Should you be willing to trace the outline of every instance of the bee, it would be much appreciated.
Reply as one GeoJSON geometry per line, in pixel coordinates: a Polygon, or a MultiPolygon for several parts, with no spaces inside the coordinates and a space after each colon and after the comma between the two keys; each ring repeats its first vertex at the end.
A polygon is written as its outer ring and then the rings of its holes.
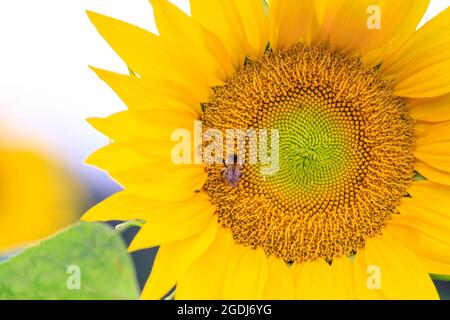
{"type": "Polygon", "coordinates": [[[228,183],[229,186],[233,188],[237,188],[238,186],[239,180],[242,175],[241,169],[242,165],[239,163],[237,155],[231,155],[228,157],[228,161],[223,160],[224,165],[225,167],[222,173],[223,178],[224,182],[228,183]]]}

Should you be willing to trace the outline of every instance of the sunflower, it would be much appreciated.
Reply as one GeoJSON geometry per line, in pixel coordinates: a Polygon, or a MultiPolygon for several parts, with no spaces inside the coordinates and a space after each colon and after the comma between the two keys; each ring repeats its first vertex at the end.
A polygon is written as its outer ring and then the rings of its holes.
{"type": "MultiPolygon", "coordinates": [[[[438,299],[430,274],[450,274],[450,80],[450,8],[416,30],[430,2],[424,0],[380,1],[368,0],[349,1],[247,0],[190,0],[191,14],[187,15],[166,0],[151,0],[159,35],[90,11],[89,17],[100,33],[134,73],[128,76],[93,68],[128,106],[128,110],[103,118],[90,119],[90,124],[112,139],[112,143],[92,155],[87,162],[106,171],[125,188],[86,213],[84,220],[144,220],[144,224],[130,246],[130,251],[159,246],[155,262],[142,294],[143,299],[161,299],[176,286],[175,299],[438,299]],[[198,120],[202,124],[200,135],[210,129],[224,134],[229,129],[277,130],[279,137],[278,144],[269,153],[279,152],[277,171],[270,175],[262,175],[261,164],[241,160],[238,166],[204,161],[202,166],[193,160],[207,150],[212,140],[198,143],[198,120]],[[177,136],[172,133],[182,127],[192,146],[192,152],[184,152],[182,164],[175,164],[171,157],[177,136]],[[236,185],[226,178],[235,169],[236,185]]],[[[231,147],[231,154],[244,150],[252,154],[251,146],[231,147]]]]}
{"type": "Polygon", "coordinates": [[[75,188],[72,179],[52,161],[40,152],[28,147],[11,147],[2,143],[0,150],[0,228],[0,255],[16,250],[35,241],[45,237],[75,221],[77,216],[74,193],[75,188]]]}

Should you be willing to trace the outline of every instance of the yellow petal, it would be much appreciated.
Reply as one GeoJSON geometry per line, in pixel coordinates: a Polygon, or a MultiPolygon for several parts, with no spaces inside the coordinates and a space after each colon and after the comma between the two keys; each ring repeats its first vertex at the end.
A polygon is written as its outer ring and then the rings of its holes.
{"type": "Polygon", "coordinates": [[[354,295],[353,288],[353,280],[351,272],[352,268],[352,264],[348,258],[344,257],[345,258],[334,258],[331,266],[323,260],[308,262],[301,264],[296,272],[297,276],[296,284],[297,296],[299,299],[314,300],[341,300],[352,299],[354,295]]]}
{"type": "Polygon", "coordinates": [[[165,244],[160,247],[156,256],[152,270],[141,295],[141,299],[162,299],[176,284],[180,278],[192,264],[197,259],[208,249],[215,238],[218,227],[217,221],[212,221],[205,231],[188,239],[165,244]]]}
{"type": "Polygon", "coordinates": [[[399,208],[401,215],[395,217],[390,223],[388,227],[392,235],[398,240],[412,248],[421,257],[436,261],[443,263],[450,263],[450,205],[448,201],[450,194],[450,187],[441,185],[427,181],[420,181],[413,184],[408,191],[412,197],[403,199],[399,208]]]}
{"type": "Polygon", "coordinates": [[[196,0],[191,0],[191,13],[193,18],[209,30],[218,36],[224,43],[231,57],[233,57],[233,63],[236,69],[240,69],[244,64],[244,60],[246,56],[261,56],[263,53],[268,40],[267,35],[267,19],[265,15],[262,1],[258,0],[249,0],[245,1],[237,0],[212,0],[208,1],[196,0]]]}
{"type": "Polygon", "coordinates": [[[202,188],[207,178],[207,174],[202,167],[179,166],[167,163],[163,161],[158,163],[150,162],[137,166],[119,171],[110,171],[109,174],[126,189],[140,196],[152,199],[170,202],[174,202],[186,200],[194,196],[196,192],[202,188]]]}
{"type": "Polygon", "coordinates": [[[168,59],[158,46],[159,42],[157,36],[145,30],[119,20],[96,13],[88,11],[87,13],[91,21],[105,40],[107,41],[120,57],[135,71],[140,75],[145,77],[154,75],[155,71],[162,69],[161,63],[168,66],[168,59]]]}
{"type": "Polygon", "coordinates": [[[186,114],[193,118],[200,119],[200,100],[188,87],[170,80],[149,80],[133,76],[123,75],[108,71],[95,68],[91,68],[97,75],[111,87],[127,106],[131,110],[170,110],[179,112],[182,114],[186,114]]]}
{"type": "MultiPolygon", "coordinates": [[[[424,209],[419,208],[415,210],[409,209],[408,214],[397,219],[392,222],[391,230],[394,237],[406,245],[407,245],[420,256],[424,257],[445,263],[450,263],[449,256],[449,242],[448,237],[443,233],[448,232],[448,228],[443,228],[437,225],[438,219],[436,219],[436,225],[424,221],[417,217],[417,213],[426,213],[424,209]]],[[[404,208],[402,212],[406,212],[404,208]]]]}
{"type": "Polygon", "coordinates": [[[409,114],[416,120],[430,122],[435,122],[450,121],[450,94],[446,94],[438,97],[425,99],[411,99],[410,102],[411,107],[409,110],[409,114]]]}
{"type": "Polygon", "coordinates": [[[450,148],[450,143],[438,143],[432,145],[427,148],[421,148],[415,152],[416,158],[425,162],[433,167],[446,172],[450,172],[450,165],[449,156],[446,152],[446,148],[450,148]]]}
{"type": "Polygon", "coordinates": [[[96,151],[92,154],[86,159],[86,163],[90,164],[97,167],[108,171],[112,171],[121,170],[143,164],[144,163],[149,162],[149,160],[145,155],[138,152],[127,146],[122,143],[113,143],[96,151]]]}
{"type": "Polygon", "coordinates": [[[221,40],[211,32],[192,19],[174,5],[166,0],[151,0],[155,16],[155,21],[160,34],[163,47],[171,54],[171,58],[177,61],[182,61],[186,64],[195,69],[202,82],[211,87],[223,84],[235,71],[227,51],[221,40]]]}
{"type": "Polygon", "coordinates": [[[448,81],[448,74],[450,71],[450,45],[436,49],[436,52],[441,52],[440,56],[434,53],[428,53],[429,57],[424,59],[428,65],[422,69],[414,68],[410,71],[410,75],[406,76],[400,76],[396,79],[398,84],[395,87],[395,94],[399,96],[417,98],[435,97],[450,92],[450,81],[448,81]]]}
{"type": "Polygon", "coordinates": [[[419,160],[417,160],[415,164],[415,170],[416,170],[424,177],[428,180],[434,182],[450,186],[450,172],[443,171],[435,168],[419,160]]]}
{"type": "MultiPolygon", "coordinates": [[[[329,44],[329,39],[333,29],[335,22],[340,15],[340,13],[345,2],[345,0],[321,0],[312,2],[304,1],[309,4],[314,3],[315,18],[313,18],[313,24],[315,19],[317,19],[317,23],[316,30],[313,29],[311,32],[313,37],[314,42],[321,44],[329,44]],[[315,31],[317,34],[313,35],[315,31]]],[[[307,13],[306,17],[310,16],[307,13]]]]}
{"type": "Polygon", "coordinates": [[[186,83],[201,97],[207,98],[210,93],[210,87],[201,77],[193,64],[186,64],[184,59],[174,59],[174,57],[168,49],[164,47],[163,42],[159,37],[145,30],[127,23],[96,13],[88,12],[88,15],[94,25],[102,36],[125,62],[129,67],[143,77],[150,79],[170,79],[179,83],[186,83]]]}
{"type": "Polygon", "coordinates": [[[429,123],[420,121],[417,121],[414,126],[415,132],[417,137],[425,136],[427,135],[427,131],[429,127],[429,123]]]}
{"type": "MultiPolygon", "coordinates": [[[[202,166],[190,165],[177,165],[173,163],[172,150],[177,143],[170,141],[173,130],[189,126],[189,122],[183,123],[186,119],[175,118],[174,112],[155,112],[155,117],[162,121],[157,125],[151,126],[128,112],[123,112],[104,119],[91,119],[91,124],[114,140],[123,141],[105,147],[96,152],[87,159],[88,163],[108,171],[108,173],[122,185],[132,190],[137,190],[137,194],[155,199],[174,201],[186,200],[191,197],[194,191],[200,189],[205,181],[206,175],[202,166]],[[162,116],[166,120],[161,120],[162,116]]],[[[196,148],[192,147],[190,151],[192,161],[196,148]]]]}
{"type": "Polygon", "coordinates": [[[417,159],[422,161],[431,166],[442,171],[450,172],[450,121],[433,124],[422,123],[422,131],[416,142],[417,146],[415,151],[415,155],[417,159]]]}
{"type": "MultiPolygon", "coordinates": [[[[363,57],[363,59],[367,64],[376,65],[383,62],[386,58],[394,54],[416,31],[417,27],[423,18],[429,5],[430,1],[428,0],[413,0],[411,1],[396,1],[399,5],[404,7],[401,11],[395,12],[393,18],[397,18],[402,23],[395,28],[396,23],[391,20],[390,26],[394,32],[392,38],[383,45],[380,49],[372,50],[363,57]]],[[[385,17],[382,14],[381,18],[383,22],[385,17]]]]}
{"type": "Polygon", "coordinates": [[[396,36],[399,29],[405,21],[413,20],[418,21],[410,16],[421,15],[414,12],[416,11],[423,12],[426,7],[424,1],[419,2],[412,0],[399,1],[381,0],[375,1],[371,0],[355,1],[334,1],[328,1],[321,32],[322,42],[328,42],[332,49],[350,54],[365,54],[375,50],[383,48],[388,42],[396,36]],[[379,9],[380,19],[381,25],[379,29],[369,28],[368,24],[375,11],[370,9],[374,6],[379,9]]]}
{"type": "Polygon", "coordinates": [[[367,20],[369,16],[367,9],[371,4],[375,4],[373,1],[368,3],[365,14],[366,22],[365,26],[366,30],[363,40],[356,44],[355,52],[364,54],[378,48],[390,45],[391,50],[402,41],[406,40],[415,30],[420,21],[424,15],[430,1],[416,0],[406,0],[400,1],[380,0],[375,3],[380,9],[381,28],[370,30],[367,27],[367,20]]]}
{"type": "Polygon", "coordinates": [[[366,258],[366,254],[365,249],[359,249],[355,256],[353,264],[354,268],[354,284],[356,295],[357,300],[385,300],[386,297],[380,287],[377,286],[382,283],[377,283],[377,281],[382,279],[373,278],[378,276],[378,271],[382,271],[376,268],[379,266],[374,266],[367,263],[366,258]]]}
{"type": "Polygon", "coordinates": [[[249,55],[256,57],[260,56],[264,53],[268,40],[268,20],[264,8],[263,2],[259,0],[249,0],[245,1],[239,0],[230,0],[234,2],[240,17],[244,29],[245,37],[247,40],[247,45],[246,47],[249,55]]]}
{"type": "Polygon", "coordinates": [[[197,145],[193,145],[192,141],[184,141],[186,144],[183,149],[183,153],[186,152],[188,156],[185,163],[178,163],[179,159],[174,159],[174,147],[182,142],[179,141],[173,142],[166,140],[146,138],[135,138],[125,133],[123,142],[114,142],[96,151],[86,159],[86,163],[96,166],[110,172],[122,170],[144,165],[153,166],[164,166],[171,167],[170,163],[177,164],[176,168],[201,168],[202,164],[191,166],[195,159],[195,154],[198,153],[201,141],[194,141],[197,145]]]}
{"type": "Polygon", "coordinates": [[[289,300],[295,298],[295,279],[288,265],[284,261],[276,257],[272,257],[268,259],[269,268],[267,282],[264,290],[264,294],[263,298],[270,300],[289,300]]]}
{"type": "Polygon", "coordinates": [[[431,209],[442,214],[450,216],[450,203],[448,200],[450,197],[450,187],[448,186],[442,185],[428,181],[415,181],[408,189],[408,193],[413,197],[410,199],[404,199],[403,203],[412,203],[415,205],[420,205],[422,206],[427,205],[431,209]]]}
{"type": "Polygon", "coordinates": [[[426,52],[427,52],[449,42],[446,31],[450,25],[449,20],[450,10],[448,8],[429,21],[409,38],[405,44],[391,56],[385,58],[383,62],[382,70],[387,74],[393,75],[402,70],[407,66],[417,62],[419,57],[424,58],[426,52]]]}
{"type": "Polygon", "coordinates": [[[205,253],[197,260],[190,267],[179,280],[177,285],[175,298],[181,300],[201,300],[199,299],[216,300],[221,299],[224,283],[224,279],[228,264],[234,251],[237,247],[233,239],[230,231],[219,227],[215,240],[205,253]]]}
{"type": "Polygon", "coordinates": [[[268,273],[268,264],[266,256],[262,249],[239,248],[230,260],[224,280],[223,298],[226,300],[255,300],[262,299],[264,295],[264,289],[267,281],[268,273]]]}
{"type": "Polygon", "coordinates": [[[208,1],[198,0],[190,0],[191,12],[192,17],[206,28],[218,36],[223,42],[233,60],[233,64],[236,69],[239,69],[243,64],[245,56],[249,54],[248,49],[248,41],[245,34],[242,20],[238,13],[235,1],[213,0],[208,1]]]}
{"type": "Polygon", "coordinates": [[[93,118],[89,119],[89,123],[98,130],[115,141],[126,141],[135,138],[159,139],[171,143],[171,137],[174,131],[178,129],[185,129],[193,132],[194,121],[198,119],[185,113],[181,118],[177,111],[163,110],[154,110],[146,116],[140,112],[138,117],[135,113],[129,111],[125,111],[117,113],[105,118],[93,118]]]}
{"type": "MultiPolygon", "coordinates": [[[[186,200],[192,197],[196,192],[202,188],[207,178],[207,174],[202,165],[196,165],[174,164],[170,156],[170,148],[162,146],[158,151],[166,151],[167,155],[160,155],[146,154],[129,147],[125,144],[121,143],[114,143],[103,148],[97,151],[87,159],[87,163],[94,165],[107,171],[110,176],[126,189],[141,197],[168,202],[174,202],[186,200]]],[[[150,144],[149,148],[156,148],[155,144],[150,144]]],[[[145,148],[144,144],[141,148],[145,148]]]]}
{"type": "Polygon", "coordinates": [[[154,201],[139,197],[127,191],[122,191],[115,194],[88,210],[80,220],[87,221],[116,221],[139,220],[145,220],[148,212],[164,204],[160,201],[154,201]]]}
{"type": "Polygon", "coordinates": [[[385,74],[396,79],[395,94],[402,96],[416,98],[434,97],[446,94],[450,91],[450,84],[447,75],[450,70],[450,54],[449,50],[450,42],[448,35],[450,31],[450,8],[447,9],[431,20],[420,29],[394,54],[383,61],[382,70],[385,74]]]}
{"type": "MultiPolygon", "coordinates": [[[[151,165],[149,164],[157,165],[171,162],[172,161],[171,157],[173,146],[166,141],[147,139],[134,139],[124,142],[114,142],[96,151],[86,159],[86,163],[90,164],[108,171],[116,171],[131,168],[135,166],[146,164],[151,165]]],[[[195,149],[191,147],[191,159],[193,159],[195,149]]]]}
{"type": "Polygon", "coordinates": [[[391,222],[390,226],[388,227],[391,234],[394,238],[410,248],[421,258],[428,258],[431,260],[443,263],[448,264],[448,253],[441,251],[444,250],[448,250],[448,245],[435,237],[430,233],[433,229],[433,228],[423,223],[420,225],[413,225],[416,223],[413,218],[403,217],[401,219],[397,219],[391,222]]]}
{"type": "Polygon", "coordinates": [[[214,218],[217,222],[217,217],[214,216],[215,208],[211,203],[208,195],[203,193],[199,193],[187,201],[172,203],[161,206],[146,214],[146,222],[129,246],[129,251],[135,251],[153,247],[166,243],[191,237],[203,231],[214,218]]]}
{"type": "Polygon", "coordinates": [[[450,121],[444,121],[446,122],[432,123],[425,123],[425,131],[423,136],[419,137],[416,144],[420,147],[425,147],[428,145],[439,142],[446,142],[450,141],[450,121]]]}
{"type": "Polygon", "coordinates": [[[276,50],[281,50],[286,49],[296,42],[303,40],[309,44],[313,35],[314,37],[312,28],[315,21],[315,15],[314,6],[311,1],[299,0],[271,0],[269,3],[269,40],[272,47],[276,50]]]}
{"type": "Polygon", "coordinates": [[[421,259],[424,265],[429,273],[435,275],[444,275],[449,276],[450,274],[450,264],[444,263],[422,257],[421,258],[421,259]]]}
{"type": "Polygon", "coordinates": [[[382,235],[371,239],[367,239],[364,252],[365,259],[367,266],[375,266],[379,268],[381,289],[387,299],[440,299],[429,275],[423,264],[415,253],[394,239],[386,232],[382,235]]]}
{"type": "MultiPolygon", "coordinates": [[[[437,71],[436,67],[440,65],[438,63],[444,62],[450,58],[448,51],[449,51],[450,47],[450,41],[427,51],[427,59],[421,59],[414,62],[414,68],[410,69],[402,70],[398,71],[395,76],[397,81],[400,82],[396,88],[397,90],[401,90],[402,87],[407,87],[415,85],[423,85],[421,82],[426,74],[432,71],[437,71]],[[414,77],[410,76],[414,75],[414,77]]],[[[446,69],[442,69],[439,73],[443,73],[446,69]]],[[[438,77],[438,74],[434,75],[438,77]]],[[[428,78],[424,79],[427,80],[428,78]]]]}

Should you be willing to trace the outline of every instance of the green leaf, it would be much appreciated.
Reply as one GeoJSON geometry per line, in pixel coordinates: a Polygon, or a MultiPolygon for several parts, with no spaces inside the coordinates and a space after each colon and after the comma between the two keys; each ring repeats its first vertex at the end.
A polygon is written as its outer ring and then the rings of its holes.
{"type": "Polygon", "coordinates": [[[21,253],[0,264],[0,299],[72,299],[76,300],[83,299],[125,299],[130,300],[139,298],[138,287],[131,258],[127,251],[119,233],[108,226],[100,223],[79,223],[34,246],[28,248],[21,253]]]}
{"type": "Polygon", "coordinates": [[[430,274],[431,278],[434,280],[446,281],[450,281],[450,275],[444,275],[434,274],[430,274]]]}

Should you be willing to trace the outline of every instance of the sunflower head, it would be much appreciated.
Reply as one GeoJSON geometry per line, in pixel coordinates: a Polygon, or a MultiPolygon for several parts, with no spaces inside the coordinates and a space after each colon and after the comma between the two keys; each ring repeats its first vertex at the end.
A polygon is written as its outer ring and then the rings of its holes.
{"type": "Polygon", "coordinates": [[[415,135],[412,118],[408,115],[405,101],[394,95],[391,81],[383,80],[377,68],[365,66],[359,59],[332,52],[326,47],[311,47],[300,43],[275,54],[267,53],[261,58],[250,61],[223,86],[215,88],[213,96],[204,107],[203,117],[205,129],[217,129],[225,133],[232,128],[251,128],[255,130],[278,130],[280,138],[277,152],[280,156],[278,172],[270,176],[261,174],[260,165],[249,164],[253,151],[247,143],[241,181],[238,190],[231,190],[221,177],[222,166],[209,166],[205,189],[216,206],[220,223],[232,231],[234,238],[238,243],[252,247],[262,247],[268,256],[273,254],[287,262],[300,262],[322,258],[327,259],[350,254],[363,247],[366,239],[379,233],[393,214],[398,212],[397,207],[413,177],[415,135]]]}
{"type": "Polygon", "coordinates": [[[100,32],[135,73],[131,76],[96,70],[97,74],[115,90],[130,109],[105,119],[92,119],[93,125],[113,139],[113,143],[91,156],[89,162],[106,170],[123,185],[125,190],[89,211],[84,220],[118,220],[139,219],[147,221],[130,246],[131,251],[160,245],[152,272],[143,293],[144,298],[160,298],[176,285],[176,298],[395,298],[437,298],[436,291],[427,273],[449,273],[450,256],[438,248],[450,253],[450,217],[437,204],[444,205],[450,197],[449,133],[450,67],[449,45],[450,9],[416,31],[429,1],[339,1],[307,1],[273,0],[268,2],[257,0],[191,0],[191,17],[164,0],[152,0],[159,36],[111,18],[90,13],[90,17],[100,32]],[[186,159],[201,154],[224,159],[180,166],[170,162],[173,132],[181,127],[192,149],[186,152],[186,159]],[[366,270],[382,270],[383,285],[369,289],[366,270]],[[237,144],[228,140],[230,131],[243,133],[237,144]],[[198,142],[195,138],[212,132],[213,139],[198,142]],[[200,133],[192,129],[195,122],[202,122],[200,133]],[[274,160],[272,170],[267,171],[267,159],[274,160]],[[439,232],[439,240],[431,235],[439,232]]]}

